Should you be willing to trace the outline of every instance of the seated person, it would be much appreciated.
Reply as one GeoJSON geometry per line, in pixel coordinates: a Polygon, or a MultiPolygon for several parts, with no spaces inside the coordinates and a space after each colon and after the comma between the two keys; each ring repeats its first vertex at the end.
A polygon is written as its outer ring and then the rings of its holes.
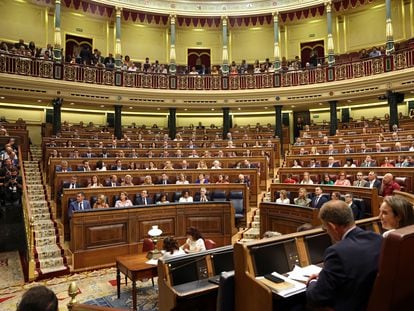
{"type": "Polygon", "coordinates": [[[149,175],[148,175],[144,177],[144,181],[142,185],[148,186],[150,185],[154,185],[152,181],[152,177],[149,175]]]}
{"type": "Polygon", "coordinates": [[[167,195],[164,193],[162,193],[159,198],[159,200],[155,203],[158,204],[166,204],[171,203],[168,200],[167,195]]]}
{"type": "Polygon", "coordinates": [[[339,174],[339,178],[335,181],[334,185],[337,186],[351,186],[351,182],[346,178],[346,174],[345,171],[341,171],[339,174]]]}
{"type": "Polygon", "coordinates": [[[107,202],[106,196],[102,194],[100,194],[99,196],[98,194],[97,201],[94,203],[93,208],[93,209],[100,208],[108,208],[109,206],[107,202]]]}
{"type": "Polygon", "coordinates": [[[338,200],[342,197],[341,196],[340,192],[336,191],[335,191],[331,193],[331,200],[338,200]]]}
{"type": "Polygon", "coordinates": [[[300,188],[298,193],[298,197],[296,198],[294,198],[294,202],[297,206],[298,205],[306,207],[309,207],[311,200],[308,196],[307,192],[305,188],[300,188]]]}
{"type": "Polygon", "coordinates": [[[162,257],[164,260],[173,257],[186,254],[184,250],[183,249],[179,247],[177,240],[176,240],[172,237],[166,237],[163,241],[163,257],[162,257]]]}
{"type": "Polygon", "coordinates": [[[200,173],[197,180],[196,179],[196,184],[208,184],[209,182],[209,181],[205,176],[203,173],[200,173]]]}
{"type": "Polygon", "coordinates": [[[389,232],[393,231],[399,228],[414,224],[413,205],[403,197],[395,195],[396,196],[386,196],[383,202],[380,207],[380,212],[379,216],[383,229],[388,230],[383,234],[385,238],[385,236],[389,234],[389,232]]]}
{"type": "Polygon", "coordinates": [[[177,184],[189,184],[189,182],[186,177],[183,173],[180,173],[177,178],[176,183],[177,184]]]}
{"type": "Polygon", "coordinates": [[[329,174],[325,173],[322,181],[321,184],[329,185],[333,185],[334,183],[334,181],[330,179],[330,178],[329,174]]]}
{"type": "Polygon", "coordinates": [[[120,199],[116,201],[115,206],[116,208],[125,207],[133,206],[132,202],[128,199],[128,197],[127,193],[123,191],[123,192],[120,193],[120,199]]]}
{"type": "Polygon", "coordinates": [[[183,190],[182,192],[182,196],[180,197],[179,202],[193,202],[193,198],[190,194],[188,190],[183,190]]]}
{"type": "Polygon", "coordinates": [[[133,182],[132,181],[132,176],[128,174],[127,174],[124,179],[124,180],[121,184],[121,186],[134,186],[133,182]]]}
{"type": "Polygon", "coordinates": [[[204,239],[202,235],[199,231],[199,230],[193,227],[189,227],[186,232],[187,238],[186,243],[180,247],[187,253],[194,253],[206,250],[204,239]]]}
{"type": "Polygon", "coordinates": [[[139,205],[146,205],[153,204],[153,200],[148,195],[148,191],[146,190],[142,190],[140,195],[136,200],[136,204],[139,205]]]}
{"type": "Polygon", "coordinates": [[[351,208],[354,218],[355,221],[364,217],[364,215],[362,215],[363,211],[359,209],[357,205],[354,203],[353,198],[353,194],[351,193],[346,193],[345,196],[345,203],[351,208]]]}
{"type": "Polygon", "coordinates": [[[293,165],[292,168],[302,168],[301,164],[300,166],[300,161],[298,159],[294,159],[293,161],[293,165]]]}
{"type": "Polygon", "coordinates": [[[207,194],[207,189],[205,187],[201,187],[203,188],[200,188],[200,197],[199,201],[202,202],[208,202],[209,200],[207,194]]]}
{"type": "Polygon", "coordinates": [[[296,180],[292,178],[292,174],[288,174],[287,177],[283,182],[284,183],[292,184],[296,184],[296,180]]]}
{"type": "Polygon", "coordinates": [[[301,184],[312,184],[314,183],[312,179],[311,180],[309,172],[304,172],[303,178],[300,183],[301,184]]]}
{"type": "Polygon", "coordinates": [[[280,190],[279,194],[279,198],[277,198],[275,202],[278,203],[286,204],[290,204],[290,199],[288,198],[287,191],[285,190],[280,190]]]}
{"type": "Polygon", "coordinates": [[[91,181],[88,185],[87,187],[90,188],[94,188],[103,187],[102,182],[101,184],[97,175],[93,175],[91,179],[91,181]]]}
{"type": "Polygon", "coordinates": [[[69,218],[71,218],[73,212],[76,211],[86,210],[91,209],[90,202],[87,200],[85,200],[85,196],[83,192],[78,192],[76,198],[76,200],[70,203],[69,209],[68,212],[69,218]]]}
{"type": "Polygon", "coordinates": [[[348,157],[346,158],[346,162],[343,167],[348,168],[352,168],[357,166],[354,163],[352,158],[348,157]]]}

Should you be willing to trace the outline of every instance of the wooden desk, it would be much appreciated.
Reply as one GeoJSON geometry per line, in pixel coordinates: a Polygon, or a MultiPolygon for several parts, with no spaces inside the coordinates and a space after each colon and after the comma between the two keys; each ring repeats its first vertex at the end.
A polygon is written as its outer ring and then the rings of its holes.
{"type": "Polygon", "coordinates": [[[121,272],[132,281],[132,290],[133,310],[137,310],[137,298],[136,281],[141,280],[147,278],[152,278],[158,276],[157,270],[157,266],[148,264],[145,262],[148,261],[145,254],[138,254],[136,255],[130,255],[118,257],[116,258],[117,278],[117,298],[120,299],[120,274],[121,272]]]}

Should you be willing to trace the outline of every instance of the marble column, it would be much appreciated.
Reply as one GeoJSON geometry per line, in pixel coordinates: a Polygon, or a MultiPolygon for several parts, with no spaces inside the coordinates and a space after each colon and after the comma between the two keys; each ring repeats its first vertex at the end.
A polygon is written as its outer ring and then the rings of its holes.
{"type": "Polygon", "coordinates": [[[53,135],[57,135],[61,130],[61,108],[63,103],[63,99],[61,98],[56,98],[55,100],[54,98],[52,102],[53,106],[53,135]]]}
{"type": "Polygon", "coordinates": [[[386,55],[389,55],[395,51],[394,48],[393,29],[392,25],[391,12],[391,0],[386,0],[386,55]]]}
{"type": "Polygon", "coordinates": [[[274,106],[275,110],[275,136],[279,138],[280,142],[280,150],[282,156],[283,154],[283,131],[282,127],[283,123],[282,118],[282,110],[283,106],[281,105],[276,105],[274,106]]]}
{"type": "Polygon", "coordinates": [[[122,137],[122,105],[114,105],[115,112],[114,117],[114,134],[117,139],[121,139],[122,137]]]}
{"type": "Polygon", "coordinates": [[[280,70],[281,66],[280,57],[279,36],[279,23],[278,18],[279,20],[279,13],[277,12],[275,12],[271,15],[273,15],[274,29],[274,67],[276,71],[280,70]]]}
{"type": "Polygon", "coordinates": [[[335,64],[334,44],[333,40],[332,29],[332,3],[333,2],[329,1],[325,3],[327,16],[327,30],[328,34],[327,37],[328,57],[328,65],[331,66],[335,64]]]}
{"type": "Polygon", "coordinates": [[[169,132],[169,136],[171,140],[175,139],[176,135],[176,108],[169,108],[168,124],[169,132]]]}
{"type": "Polygon", "coordinates": [[[227,134],[230,130],[231,126],[230,113],[230,108],[229,108],[225,107],[227,108],[222,108],[223,112],[223,131],[222,135],[223,139],[225,139],[227,138],[227,134]]]}
{"type": "Polygon", "coordinates": [[[169,73],[171,74],[175,74],[176,72],[176,52],[175,48],[176,30],[176,16],[174,15],[170,15],[170,54],[169,73]]]}
{"type": "Polygon", "coordinates": [[[61,0],[55,0],[55,10],[54,31],[54,40],[53,57],[54,61],[59,62],[63,61],[62,60],[62,55],[61,44],[62,46],[61,37],[61,0]]]}
{"type": "Polygon", "coordinates": [[[228,46],[228,18],[229,17],[226,16],[222,17],[222,38],[223,42],[222,59],[222,69],[221,67],[222,74],[227,75],[229,72],[229,65],[228,46]]]}
{"type": "Polygon", "coordinates": [[[332,136],[336,134],[336,131],[338,127],[337,110],[337,101],[335,100],[331,100],[333,101],[329,101],[330,109],[330,135],[332,136]]]}
{"type": "Polygon", "coordinates": [[[122,53],[121,44],[121,18],[122,8],[118,7],[116,7],[116,20],[115,27],[116,25],[115,32],[116,35],[115,40],[115,68],[120,69],[122,65],[122,61],[121,57],[122,53]]]}

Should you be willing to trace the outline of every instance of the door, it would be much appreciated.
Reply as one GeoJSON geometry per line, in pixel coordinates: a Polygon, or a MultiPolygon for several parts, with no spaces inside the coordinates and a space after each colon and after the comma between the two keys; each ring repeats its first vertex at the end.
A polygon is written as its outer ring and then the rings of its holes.
{"type": "Polygon", "coordinates": [[[210,49],[188,49],[187,56],[187,64],[190,72],[193,66],[195,66],[197,71],[201,72],[199,71],[202,69],[202,65],[204,65],[207,70],[209,70],[211,63],[211,58],[210,49]]]}
{"type": "Polygon", "coordinates": [[[318,63],[319,63],[323,64],[324,62],[325,55],[324,54],[324,40],[321,40],[317,41],[313,41],[309,42],[301,43],[301,57],[302,67],[304,68],[306,67],[306,63],[310,62],[310,58],[313,50],[314,51],[315,50],[318,56],[318,63]]]}
{"type": "Polygon", "coordinates": [[[66,34],[65,39],[65,56],[67,61],[70,61],[73,55],[79,54],[81,47],[85,46],[85,45],[89,46],[90,50],[93,51],[93,40],[92,38],[88,38],[76,36],[74,35],[66,34]]]}

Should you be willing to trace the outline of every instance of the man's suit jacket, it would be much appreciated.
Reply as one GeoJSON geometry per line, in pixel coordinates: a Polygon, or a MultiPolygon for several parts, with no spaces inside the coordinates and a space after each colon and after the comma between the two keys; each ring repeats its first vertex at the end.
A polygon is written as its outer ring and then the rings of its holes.
{"type": "Polygon", "coordinates": [[[321,196],[317,203],[316,202],[317,197],[316,196],[312,198],[311,205],[311,207],[320,209],[324,203],[328,201],[328,199],[323,195],[321,195],[321,196]]]}
{"type": "Polygon", "coordinates": [[[76,189],[81,187],[79,183],[75,183],[75,187],[73,188],[71,188],[71,184],[73,183],[68,182],[64,182],[62,188],[65,189],[76,189]]]}
{"type": "MultiPolygon", "coordinates": [[[[332,167],[340,167],[339,163],[338,162],[334,162],[332,165],[332,167]]],[[[325,167],[329,167],[329,163],[328,165],[325,167]]]]}
{"type": "MultiPolygon", "coordinates": [[[[112,187],[112,183],[113,182],[109,181],[105,183],[105,187],[112,187]]],[[[117,182],[115,183],[116,185],[115,184],[116,187],[121,186],[121,183],[117,182]]]]}
{"type": "Polygon", "coordinates": [[[367,183],[368,185],[370,184],[366,181],[364,180],[360,181],[356,180],[353,182],[353,186],[358,187],[366,187],[367,183]]]}
{"type": "MultiPolygon", "coordinates": [[[[373,187],[377,188],[378,190],[379,191],[381,187],[381,181],[380,181],[377,179],[375,179],[373,187]]],[[[366,185],[363,187],[370,187],[370,182],[368,181],[366,185]]]]}
{"type": "MultiPolygon", "coordinates": [[[[165,180],[161,180],[156,184],[165,184],[164,181],[165,180]]],[[[166,184],[170,184],[172,183],[168,180],[166,180],[166,184]]]]}
{"type": "Polygon", "coordinates": [[[376,161],[372,161],[368,164],[367,162],[363,162],[361,165],[361,167],[375,167],[377,166],[376,161]]]}
{"type": "MultiPolygon", "coordinates": [[[[81,210],[77,201],[74,201],[70,203],[69,210],[68,209],[69,218],[71,218],[73,212],[81,210]]],[[[86,210],[91,209],[91,206],[89,201],[87,200],[82,200],[83,210],[86,210]]]]}
{"type": "MultiPolygon", "coordinates": [[[[137,198],[135,202],[135,204],[140,205],[145,205],[144,199],[140,196],[138,197],[137,198]]],[[[147,202],[147,205],[154,204],[153,199],[149,197],[146,198],[147,202]]]]}
{"type": "Polygon", "coordinates": [[[366,231],[356,227],[347,234],[346,238],[329,247],[325,252],[324,266],[319,275],[318,279],[309,283],[306,293],[307,297],[307,302],[312,306],[328,307],[332,308],[336,311],[354,311],[365,310],[377,272],[379,257],[381,249],[382,236],[370,231],[366,231]]]}

